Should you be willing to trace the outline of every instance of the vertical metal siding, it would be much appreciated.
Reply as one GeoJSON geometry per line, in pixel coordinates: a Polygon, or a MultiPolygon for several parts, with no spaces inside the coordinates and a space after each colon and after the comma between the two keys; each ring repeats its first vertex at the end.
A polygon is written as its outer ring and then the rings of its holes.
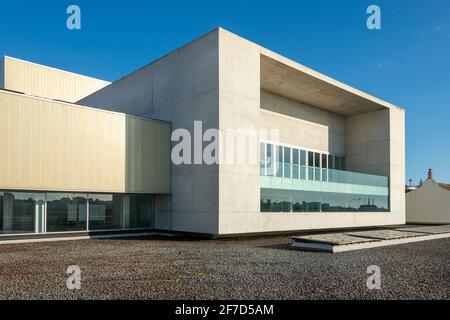
{"type": "Polygon", "coordinates": [[[170,125],[166,123],[142,119],[97,109],[88,108],[6,92],[0,92],[0,189],[66,191],[151,193],[170,193],[170,125]]]}
{"type": "Polygon", "coordinates": [[[109,84],[108,82],[63,71],[8,57],[4,58],[5,89],[22,92],[28,95],[60,100],[74,103],[90,94],[99,90],[109,84]]]}

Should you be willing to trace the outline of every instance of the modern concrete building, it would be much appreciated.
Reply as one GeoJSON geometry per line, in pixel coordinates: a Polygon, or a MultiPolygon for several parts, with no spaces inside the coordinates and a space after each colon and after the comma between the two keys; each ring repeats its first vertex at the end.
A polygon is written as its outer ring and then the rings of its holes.
{"type": "Polygon", "coordinates": [[[433,178],[432,172],[430,168],[428,175],[428,178],[420,187],[415,190],[411,191],[406,194],[406,217],[408,223],[419,224],[450,224],[450,185],[436,182],[433,178]]]}
{"type": "MultiPolygon", "coordinates": [[[[11,208],[11,190],[27,191],[26,197],[19,193],[18,211],[24,202],[36,205],[36,212],[43,212],[44,219],[38,220],[47,227],[35,228],[35,232],[49,232],[53,192],[80,193],[71,197],[59,195],[63,202],[55,215],[61,223],[60,233],[75,218],[72,207],[75,202],[82,217],[77,232],[130,228],[130,216],[141,216],[140,200],[130,198],[135,193],[151,202],[143,223],[136,223],[134,227],[212,235],[216,236],[318,229],[405,224],[405,149],[404,110],[328,77],[220,28],[218,28],[181,48],[111,84],[83,78],[67,79],[62,75],[64,83],[74,82],[66,93],[52,88],[61,84],[49,75],[42,89],[31,84],[8,87],[8,83],[21,83],[25,80],[8,80],[22,75],[8,70],[6,58],[3,88],[25,93],[0,92],[1,149],[8,151],[0,156],[0,188],[3,192],[3,221],[17,214],[11,208]],[[172,162],[169,151],[183,140],[169,135],[179,130],[192,134],[194,164],[172,162]],[[205,148],[209,141],[217,146],[212,164],[197,158],[195,141],[205,148]],[[236,140],[249,142],[236,149],[244,150],[248,161],[221,161],[234,156],[230,147],[236,140]],[[71,104],[49,99],[67,100],[71,104]],[[107,195],[102,200],[97,194],[107,195]]],[[[15,233],[2,224],[0,233],[15,233]]]]}
{"type": "Polygon", "coordinates": [[[1,61],[0,120],[0,240],[8,238],[54,236],[60,233],[73,235],[90,231],[106,231],[154,228],[154,208],[155,194],[170,194],[170,124],[105,110],[89,108],[62,101],[72,101],[95,91],[108,83],[6,57],[1,61]]]}

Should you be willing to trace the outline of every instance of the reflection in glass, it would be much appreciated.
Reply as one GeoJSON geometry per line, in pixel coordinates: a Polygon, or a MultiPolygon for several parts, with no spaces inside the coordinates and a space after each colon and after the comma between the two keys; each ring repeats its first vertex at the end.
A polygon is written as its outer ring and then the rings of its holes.
{"type": "Polygon", "coordinates": [[[308,166],[313,167],[314,165],[314,153],[310,151],[308,153],[308,166]]]}
{"type": "Polygon", "coordinates": [[[90,231],[132,229],[149,229],[154,227],[154,210],[155,204],[154,196],[149,194],[91,194],[59,193],[0,192],[0,235],[7,235],[33,233],[56,232],[90,231]]]}
{"type": "Polygon", "coordinates": [[[341,161],[342,158],[338,156],[335,156],[334,159],[334,168],[337,170],[342,170],[342,166],[341,161]]]}
{"type": "Polygon", "coordinates": [[[299,150],[297,149],[293,149],[293,164],[292,168],[293,172],[292,173],[292,177],[295,179],[299,179],[299,150]]]}
{"type": "Polygon", "coordinates": [[[320,162],[320,153],[315,153],[314,158],[314,165],[316,168],[320,168],[321,167],[320,162]]]}
{"type": "Polygon", "coordinates": [[[389,196],[337,193],[289,190],[273,189],[269,189],[261,188],[261,212],[287,212],[291,211],[296,212],[389,212],[389,196]]]}
{"type": "Polygon", "coordinates": [[[284,178],[291,178],[291,149],[287,147],[284,147],[284,178]]]}
{"type": "Polygon", "coordinates": [[[328,181],[327,172],[327,159],[328,159],[327,155],[323,154],[322,155],[322,161],[321,165],[322,169],[322,181],[328,181]]]}
{"type": "Polygon", "coordinates": [[[127,208],[124,210],[125,214],[124,219],[125,229],[141,228],[153,228],[154,223],[154,197],[149,195],[129,195],[125,197],[129,203],[127,208]]]}
{"type": "Polygon", "coordinates": [[[123,195],[117,194],[112,195],[110,194],[89,194],[89,230],[95,231],[96,230],[122,229],[123,195]]]}
{"type": "Polygon", "coordinates": [[[314,180],[314,153],[312,152],[308,152],[308,180],[314,180]]]}
{"type": "Polygon", "coordinates": [[[42,233],[43,231],[43,217],[44,203],[43,194],[14,192],[0,192],[0,234],[42,233]]]}
{"type": "Polygon", "coordinates": [[[346,169],[345,157],[341,157],[340,159],[341,169],[339,170],[345,171],[346,169]]]}
{"type": "Polygon", "coordinates": [[[260,143],[260,176],[265,176],[266,174],[266,170],[265,147],[265,143],[260,143]]]}
{"type": "Polygon", "coordinates": [[[274,166],[273,157],[272,158],[273,150],[272,152],[273,147],[271,144],[267,144],[266,155],[266,172],[267,176],[273,176],[274,169],[273,166],[274,166]]]}
{"type": "Polygon", "coordinates": [[[306,180],[330,182],[338,182],[341,175],[336,172],[330,172],[330,170],[341,171],[345,171],[345,157],[332,155],[323,154],[318,152],[309,151],[276,145],[261,143],[260,160],[260,176],[272,176],[306,180]]]}
{"type": "Polygon", "coordinates": [[[328,168],[331,169],[335,169],[334,164],[334,157],[333,155],[329,155],[328,158],[328,168]]]}
{"type": "Polygon", "coordinates": [[[304,150],[300,150],[300,179],[305,180],[306,180],[306,151],[304,150]]]}
{"type": "Polygon", "coordinates": [[[86,220],[87,218],[87,194],[49,193],[48,193],[46,198],[47,202],[47,232],[83,231],[87,228],[86,220]]]}
{"type": "Polygon", "coordinates": [[[314,173],[315,177],[314,180],[319,181],[321,180],[320,175],[320,153],[315,153],[314,156],[314,164],[315,168],[314,169],[314,173]]]}
{"type": "Polygon", "coordinates": [[[276,153],[277,159],[277,169],[276,176],[279,177],[283,177],[283,148],[280,146],[276,146],[276,150],[277,154],[276,153]]]}

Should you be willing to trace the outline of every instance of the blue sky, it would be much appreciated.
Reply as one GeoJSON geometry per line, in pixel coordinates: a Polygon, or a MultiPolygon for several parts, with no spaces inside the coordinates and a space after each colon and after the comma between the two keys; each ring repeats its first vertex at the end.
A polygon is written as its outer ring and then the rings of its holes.
{"type": "Polygon", "coordinates": [[[450,183],[450,0],[413,1],[393,0],[383,1],[346,0],[334,1],[249,1],[133,1],[45,1],[15,0],[2,3],[0,13],[0,55],[8,55],[112,81],[152,61],[218,26],[225,28],[277,52],[350,85],[405,108],[407,112],[407,177],[417,183],[420,178],[425,178],[428,168],[433,168],[437,180],[450,183]],[[80,6],[82,14],[82,31],[69,31],[66,27],[66,9],[71,3],[80,6]],[[372,4],[380,5],[382,13],[382,30],[371,31],[366,28],[366,8],[372,4]]]}

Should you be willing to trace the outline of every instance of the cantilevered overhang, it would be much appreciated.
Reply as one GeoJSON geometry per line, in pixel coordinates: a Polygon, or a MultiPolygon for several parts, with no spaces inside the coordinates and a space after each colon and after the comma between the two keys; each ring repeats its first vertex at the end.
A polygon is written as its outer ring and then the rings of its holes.
{"type": "Polygon", "coordinates": [[[295,62],[281,56],[268,50],[263,50],[261,56],[261,89],[310,105],[344,116],[350,116],[362,113],[392,108],[399,108],[394,105],[372,96],[333,79],[295,62]]]}

